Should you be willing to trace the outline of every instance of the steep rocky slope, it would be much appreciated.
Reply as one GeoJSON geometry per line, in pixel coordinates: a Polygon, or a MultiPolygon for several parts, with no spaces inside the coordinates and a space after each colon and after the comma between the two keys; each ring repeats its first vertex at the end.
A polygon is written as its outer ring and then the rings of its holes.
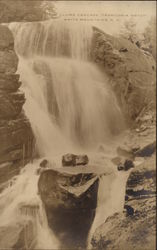
{"type": "MultiPolygon", "coordinates": [[[[152,125],[152,120],[147,120],[147,125],[145,122],[145,130],[143,131],[143,127],[139,129],[129,131],[129,135],[126,135],[126,139],[125,148],[129,149],[134,148],[141,148],[135,154],[134,162],[135,166],[132,170],[129,176],[126,186],[126,194],[124,204],[124,211],[114,214],[105,221],[100,227],[96,229],[92,239],[92,243],[93,249],[118,250],[126,250],[124,249],[133,250],[131,249],[140,250],[156,250],[156,168],[155,147],[156,143],[152,143],[155,139],[155,124],[150,126],[150,122],[152,125]]],[[[124,150],[121,150],[121,154],[125,155],[127,157],[129,156],[128,152],[124,150]]]]}
{"type": "Polygon", "coordinates": [[[22,111],[22,107],[25,101],[24,93],[19,90],[21,83],[19,80],[19,76],[16,72],[18,63],[18,59],[16,53],[15,55],[13,37],[11,31],[7,27],[0,25],[0,84],[0,148],[0,189],[3,188],[3,184],[13,176],[19,172],[21,166],[25,164],[32,158],[33,136],[31,128],[29,122],[22,111]]]}
{"type": "MultiPolygon", "coordinates": [[[[19,80],[20,76],[16,72],[18,64],[18,58],[14,50],[14,40],[11,32],[6,26],[0,25],[0,143],[0,191],[4,188],[10,178],[19,173],[21,167],[23,166],[32,159],[33,150],[34,146],[34,139],[30,124],[22,109],[25,99],[24,93],[19,90],[22,83],[19,80]]],[[[26,1],[17,0],[13,1],[7,0],[9,1],[2,0],[0,3],[0,23],[20,22],[31,21],[40,21],[46,19],[46,8],[42,8],[43,1],[26,1]]],[[[53,9],[53,4],[50,8],[53,9]]]]}
{"type": "Polygon", "coordinates": [[[120,104],[126,117],[126,120],[133,121],[140,115],[143,115],[147,111],[155,109],[155,77],[156,67],[155,62],[152,56],[148,53],[139,49],[136,45],[125,39],[118,37],[111,36],[107,34],[96,28],[93,28],[94,34],[93,39],[92,54],[92,58],[105,73],[107,73],[111,85],[117,95],[120,104]]]}

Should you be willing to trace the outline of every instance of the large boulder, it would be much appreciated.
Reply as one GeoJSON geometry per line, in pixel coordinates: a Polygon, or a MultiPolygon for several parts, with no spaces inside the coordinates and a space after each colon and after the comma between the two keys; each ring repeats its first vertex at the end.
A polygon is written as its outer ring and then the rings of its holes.
{"type": "Polygon", "coordinates": [[[117,96],[119,102],[124,113],[129,121],[135,120],[141,113],[155,108],[155,71],[156,65],[154,60],[151,55],[147,55],[138,47],[134,44],[127,40],[120,37],[115,37],[107,34],[97,28],[93,28],[94,32],[93,40],[92,53],[91,52],[93,61],[97,63],[106,74],[108,75],[110,84],[114,90],[117,96]]]}
{"type": "Polygon", "coordinates": [[[56,170],[52,169],[46,170],[41,173],[38,184],[39,193],[42,200],[44,204],[48,220],[49,227],[51,228],[58,238],[61,244],[61,249],[77,249],[81,247],[85,248],[87,243],[87,239],[89,231],[95,216],[95,212],[97,205],[97,195],[98,189],[99,179],[97,175],[91,172],[87,171],[83,173],[73,172],[65,167],[62,169],[56,170]]]}
{"type": "Polygon", "coordinates": [[[11,32],[9,32],[7,27],[3,25],[0,25],[0,34],[1,32],[0,41],[0,48],[1,52],[3,50],[7,50],[5,49],[10,50],[8,49],[13,50],[14,46],[14,42],[13,37],[11,32]]]}
{"type": "Polygon", "coordinates": [[[89,161],[88,156],[86,155],[81,155],[69,154],[65,154],[67,155],[63,155],[62,160],[62,165],[65,166],[72,166],[83,165],[87,165],[89,161]]]}
{"type": "Polygon", "coordinates": [[[139,150],[135,152],[135,156],[138,157],[150,157],[156,150],[156,141],[154,141],[154,142],[147,145],[141,149],[139,149],[139,150]]]}
{"type": "Polygon", "coordinates": [[[123,171],[121,170],[127,171],[132,168],[134,168],[134,164],[132,160],[129,160],[127,159],[123,162],[125,163],[120,162],[117,167],[118,171],[123,171]]]}

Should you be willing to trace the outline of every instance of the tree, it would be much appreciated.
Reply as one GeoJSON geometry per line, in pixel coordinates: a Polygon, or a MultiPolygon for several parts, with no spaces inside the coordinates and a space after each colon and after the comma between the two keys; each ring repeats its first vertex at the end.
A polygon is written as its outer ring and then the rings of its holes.
{"type": "Polygon", "coordinates": [[[54,10],[54,6],[53,2],[49,1],[35,0],[13,0],[15,1],[9,0],[0,0],[0,22],[7,23],[12,22],[16,22],[27,21],[25,22],[34,21],[40,21],[48,19],[54,17],[55,12],[54,10]]]}
{"type": "Polygon", "coordinates": [[[53,2],[49,1],[43,1],[41,5],[42,11],[43,9],[44,17],[42,18],[47,19],[56,18],[57,16],[56,7],[55,9],[54,0],[53,2]]]}
{"type": "Polygon", "coordinates": [[[122,28],[120,32],[120,36],[121,36],[126,39],[132,42],[132,43],[136,43],[134,42],[138,41],[138,35],[136,29],[136,24],[132,19],[128,19],[130,20],[125,21],[122,28]]]}
{"type": "Polygon", "coordinates": [[[143,33],[143,46],[147,47],[149,50],[149,51],[153,56],[156,61],[156,19],[155,17],[151,17],[151,18],[148,23],[148,24],[143,33]]]}

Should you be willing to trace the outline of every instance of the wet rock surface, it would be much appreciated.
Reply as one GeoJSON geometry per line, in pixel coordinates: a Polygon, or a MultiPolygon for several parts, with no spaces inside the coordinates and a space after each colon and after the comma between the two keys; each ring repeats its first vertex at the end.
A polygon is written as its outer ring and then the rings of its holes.
{"type": "Polygon", "coordinates": [[[19,80],[19,75],[15,73],[17,69],[18,61],[17,55],[15,54],[14,47],[14,42],[12,34],[10,30],[6,26],[0,25],[0,85],[0,150],[0,191],[2,190],[8,180],[15,175],[19,173],[21,167],[25,165],[32,158],[32,154],[34,141],[33,135],[30,124],[28,120],[22,110],[23,105],[25,101],[24,93],[19,90],[21,83],[19,80]]]}
{"type": "Polygon", "coordinates": [[[62,159],[62,165],[65,166],[73,166],[84,165],[88,164],[89,160],[87,155],[77,155],[71,154],[67,154],[63,156],[62,159]]]}
{"type": "MultiPolygon", "coordinates": [[[[126,137],[127,141],[126,149],[127,148],[137,149],[135,151],[133,162],[134,164],[134,168],[132,168],[127,181],[123,212],[116,213],[109,217],[107,219],[101,226],[97,228],[94,234],[91,242],[92,246],[92,249],[120,250],[126,250],[124,249],[133,250],[131,249],[140,250],[149,250],[147,249],[156,250],[156,168],[155,147],[155,143],[151,141],[155,138],[155,127],[148,127],[147,136],[142,136],[134,130],[129,132],[129,136],[126,137]],[[144,152],[143,157],[137,157],[136,152],[144,152]],[[147,150],[151,151],[148,157],[147,150]]],[[[117,156],[112,160],[116,165],[118,161],[122,161],[122,158],[117,156]]],[[[122,165],[123,171],[125,167],[122,165]]],[[[150,119],[147,125],[151,122],[150,119]]]]}
{"type": "Polygon", "coordinates": [[[114,37],[105,33],[97,28],[95,27],[93,28],[94,32],[92,54],[93,61],[97,63],[102,70],[108,75],[110,83],[116,94],[122,109],[127,118],[126,120],[130,123],[137,118],[141,114],[142,118],[146,113],[146,112],[155,109],[155,78],[156,78],[154,69],[156,68],[155,62],[152,56],[145,55],[143,51],[134,44],[127,40],[119,37],[114,37]]]}
{"type": "Polygon", "coordinates": [[[147,145],[141,149],[137,150],[135,153],[135,157],[150,157],[156,150],[156,141],[152,143],[148,145],[147,145]]]}
{"type": "Polygon", "coordinates": [[[127,249],[132,250],[132,249],[139,250],[149,250],[147,249],[155,250],[156,236],[156,191],[155,168],[154,159],[151,158],[146,162],[139,167],[134,168],[131,173],[128,180],[126,190],[127,195],[125,199],[124,212],[115,214],[106,220],[104,224],[97,229],[93,236],[92,243],[93,249],[105,249],[109,250],[114,249],[118,250],[119,249],[123,250],[127,248],[127,249]],[[147,166],[150,168],[146,170],[147,166]]]}
{"type": "Polygon", "coordinates": [[[61,243],[61,248],[66,249],[77,249],[81,247],[85,248],[87,244],[87,239],[89,231],[95,216],[95,212],[97,204],[97,196],[99,180],[97,175],[92,173],[84,173],[74,174],[66,173],[65,170],[60,171],[51,169],[42,172],[40,176],[38,184],[39,192],[41,198],[44,204],[46,211],[49,226],[57,236],[61,243]]]}
{"type": "Polygon", "coordinates": [[[121,170],[127,171],[131,168],[134,168],[134,164],[132,160],[127,160],[127,159],[123,162],[125,163],[122,163],[120,162],[117,167],[118,171],[123,171],[121,170]]]}

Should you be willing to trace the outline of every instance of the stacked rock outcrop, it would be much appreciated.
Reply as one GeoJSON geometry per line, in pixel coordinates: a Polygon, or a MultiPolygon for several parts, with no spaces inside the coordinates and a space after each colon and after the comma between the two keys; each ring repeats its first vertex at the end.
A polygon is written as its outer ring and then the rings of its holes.
{"type": "Polygon", "coordinates": [[[12,34],[10,30],[4,25],[0,25],[0,84],[0,189],[3,189],[3,184],[13,176],[19,172],[21,167],[27,163],[32,158],[33,140],[33,134],[28,120],[22,110],[23,105],[25,101],[24,93],[19,90],[21,83],[19,79],[21,77],[17,74],[16,74],[18,62],[18,58],[14,50],[14,42],[12,34]]]}

